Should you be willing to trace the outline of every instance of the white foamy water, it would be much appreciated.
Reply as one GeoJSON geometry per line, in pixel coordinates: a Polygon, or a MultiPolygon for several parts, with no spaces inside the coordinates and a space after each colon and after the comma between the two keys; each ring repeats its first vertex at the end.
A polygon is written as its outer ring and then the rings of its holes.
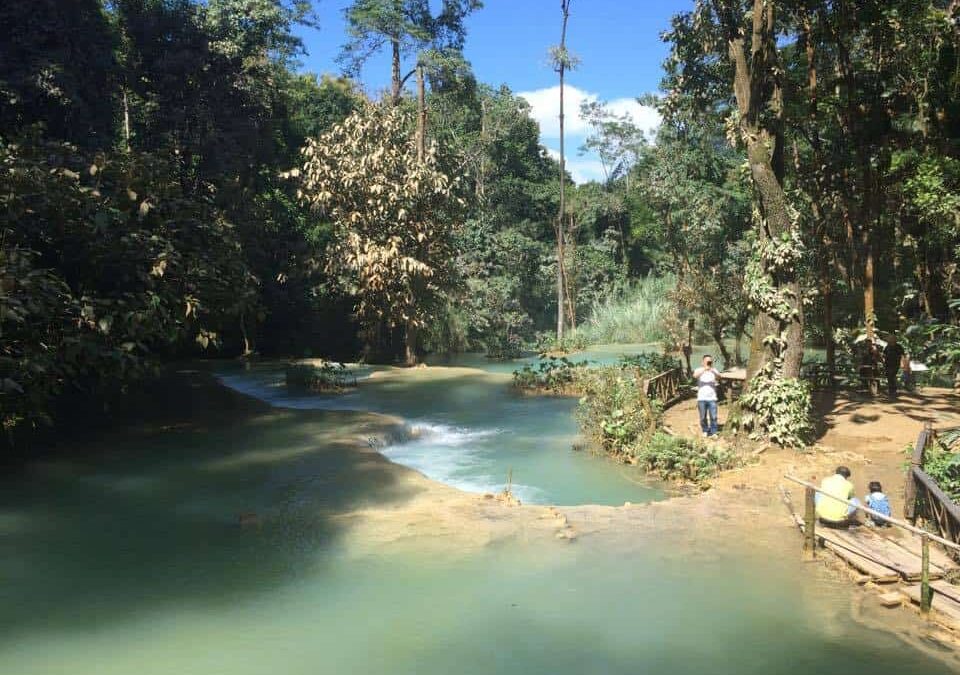
{"type": "MultiPolygon", "coordinates": [[[[392,461],[417,470],[433,480],[473,493],[498,493],[507,486],[508,476],[491,475],[490,470],[496,463],[493,454],[497,446],[502,446],[510,434],[500,429],[485,429],[477,430],[427,422],[418,422],[410,425],[410,439],[384,447],[379,451],[392,461]]],[[[535,486],[515,483],[510,487],[513,494],[526,502],[535,502],[543,497],[543,491],[535,486]]]]}
{"type": "Polygon", "coordinates": [[[627,500],[636,503],[659,498],[662,493],[645,481],[635,467],[626,467],[571,449],[578,437],[574,399],[551,397],[518,397],[511,392],[509,376],[485,373],[450,376],[441,369],[363,382],[356,388],[341,394],[310,394],[286,389],[284,364],[258,363],[241,370],[222,370],[218,377],[224,385],[278,407],[305,410],[347,410],[389,414],[406,420],[413,437],[395,441],[380,451],[392,461],[417,470],[429,478],[469,492],[502,492],[512,474],[511,491],[525,503],[580,504],[621,504],[627,500]]]}

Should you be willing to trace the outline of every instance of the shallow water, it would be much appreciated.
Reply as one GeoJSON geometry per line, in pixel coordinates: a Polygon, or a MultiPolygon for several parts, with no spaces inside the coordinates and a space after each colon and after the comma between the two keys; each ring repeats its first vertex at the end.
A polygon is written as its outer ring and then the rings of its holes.
{"type": "Polygon", "coordinates": [[[344,524],[329,515],[364,503],[402,503],[409,495],[386,476],[355,465],[351,453],[320,451],[339,434],[358,433],[356,414],[275,410],[223,427],[103,440],[94,452],[33,464],[21,475],[0,480],[0,673],[7,675],[325,675],[489,673],[731,675],[842,673],[846,675],[919,675],[945,672],[945,667],[886,634],[858,626],[851,618],[851,587],[799,563],[794,555],[773,558],[669,536],[586,537],[571,544],[550,541],[536,545],[513,539],[476,553],[447,555],[383,552],[358,558],[343,549],[344,524]],[[235,514],[249,510],[261,515],[262,528],[238,528],[235,514]]]}
{"type": "MultiPolygon", "coordinates": [[[[434,479],[471,492],[500,492],[512,475],[512,490],[524,503],[620,505],[627,501],[638,503],[663,498],[663,491],[638,470],[586,452],[571,450],[578,439],[578,428],[575,418],[576,399],[570,398],[520,396],[511,390],[509,377],[502,373],[476,370],[468,371],[433,368],[393,372],[394,377],[361,379],[360,386],[346,394],[329,396],[291,393],[285,386],[282,366],[269,363],[219,372],[219,377],[226,385],[282,408],[373,411],[402,417],[417,438],[385,447],[381,451],[392,460],[415,469],[434,479]]],[[[468,354],[463,361],[473,362],[468,354]]]]}

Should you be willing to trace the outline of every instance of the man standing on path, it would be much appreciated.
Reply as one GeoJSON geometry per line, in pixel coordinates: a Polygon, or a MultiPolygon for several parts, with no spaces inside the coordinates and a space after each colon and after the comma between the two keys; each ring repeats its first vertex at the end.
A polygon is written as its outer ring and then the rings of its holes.
{"type": "Polygon", "coordinates": [[[717,420],[718,416],[717,389],[719,372],[713,367],[712,355],[703,355],[702,365],[694,371],[693,376],[697,383],[697,400],[701,429],[705,438],[716,435],[718,428],[717,420]]]}
{"type": "Polygon", "coordinates": [[[901,361],[905,354],[904,348],[900,345],[895,334],[891,334],[883,351],[883,356],[885,372],[888,386],[888,392],[891,397],[897,397],[897,378],[899,370],[901,366],[901,361]]]}

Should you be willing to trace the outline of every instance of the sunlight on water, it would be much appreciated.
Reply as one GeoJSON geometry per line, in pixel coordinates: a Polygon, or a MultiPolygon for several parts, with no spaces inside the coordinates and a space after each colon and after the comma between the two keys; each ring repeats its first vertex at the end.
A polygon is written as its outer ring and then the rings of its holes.
{"type": "MultiPolygon", "coordinates": [[[[571,544],[548,540],[536,546],[515,538],[477,552],[443,555],[390,552],[355,558],[342,549],[345,524],[332,516],[359,504],[400,505],[410,495],[384,475],[355,467],[351,453],[323,450],[327,439],[359,430],[359,415],[276,411],[225,426],[110,440],[72,458],[39,462],[0,483],[0,674],[9,675],[331,675],[565,674],[766,675],[773,674],[916,675],[944,672],[944,666],[905,646],[888,634],[863,628],[852,620],[850,583],[818,574],[791,557],[771,559],[670,534],[585,537],[571,544]],[[237,513],[256,512],[261,522],[257,528],[238,527],[237,513]]],[[[481,443],[511,444],[507,419],[485,435],[444,426],[430,428],[416,443],[437,442],[455,450],[481,443]]],[[[447,469],[452,474],[481,475],[470,458],[447,469]]]]}
{"type": "Polygon", "coordinates": [[[498,492],[505,488],[509,473],[513,476],[513,492],[525,502],[572,505],[586,503],[618,505],[628,501],[636,503],[662,498],[664,493],[635,468],[572,449],[579,436],[574,414],[576,398],[520,397],[511,391],[507,376],[491,372],[457,370],[454,375],[442,367],[394,373],[394,378],[364,380],[356,390],[342,395],[314,395],[287,391],[282,367],[266,364],[242,371],[224,372],[218,376],[226,385],[277,406],[296,409],[359,410],[387,413],[405,419],[415,439],[383,448],[383,453],[395,462],[414,468],[432,479],[472,492],[498,492]]]}

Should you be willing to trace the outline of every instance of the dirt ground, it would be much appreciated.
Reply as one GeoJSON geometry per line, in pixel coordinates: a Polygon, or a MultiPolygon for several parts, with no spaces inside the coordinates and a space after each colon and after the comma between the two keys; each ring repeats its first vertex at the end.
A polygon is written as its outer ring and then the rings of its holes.
{"type": "MultiPolygon", "coordinates": [[[[717,489],[724,489],[732,482],[743,480],[756,487],[777,487],[786,473],[817,483],[841,464],[850,467],[858,496],[866,495],[868,483],[874,480],[880,481],[891,502],[894,515],[903,515],[903,504],[906,450],[914,443],[926,420],[941,428],[960,425],[960,398],[949,389],[925,388],[922,392],[903,394],[892,400],[885,396],[874,398],[857,394],[818,392],[814,398],[817,433],[815,445],[807,452],[769,448],[758,455],[754,463],[741,470],[729,473],[714,482],[717,489]]],[[[699,436],[699,425],[695,401],[687,400],[667,410],[664,423],[672,431],[680,435],[699,436]]],[[[721,405],[719,414],[721,427],[725,421],[728,405],[721,405]]]]}

